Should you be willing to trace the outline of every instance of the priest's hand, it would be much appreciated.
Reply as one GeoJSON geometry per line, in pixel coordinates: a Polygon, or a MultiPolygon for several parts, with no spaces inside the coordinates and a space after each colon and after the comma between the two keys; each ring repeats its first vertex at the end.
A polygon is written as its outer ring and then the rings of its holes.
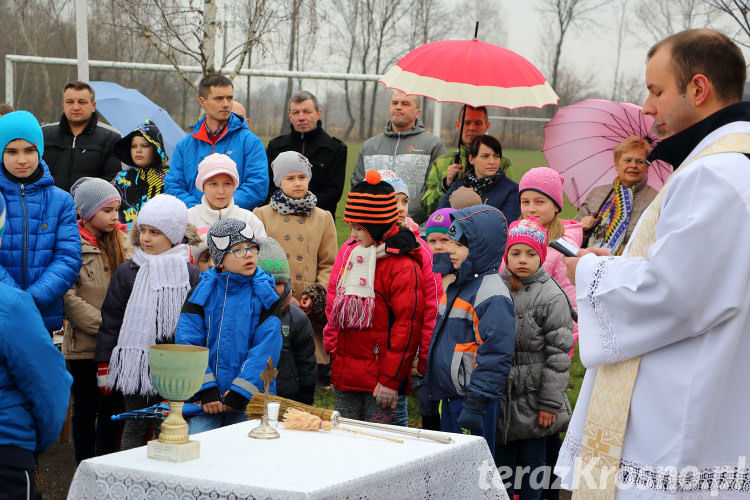
{"type": "Polygon", "coordinates": [[[538,425],[543,428],[546,428],[554,424],[556,419],[556,414],[552,413],[540,410],[539,409],[538,416],[538,425]]]}
{"type": "Polygon", "coordinates": [[[591,253],[598,256],[611,256],[611,254],[608,250],[601,248],[588,248],[579,250],[578,257],[564,257],[563,261],[566,267],[566,274],[572,284],[575,285],[575,277],[577,265],[580,258],[587,254],[591,253]]]}

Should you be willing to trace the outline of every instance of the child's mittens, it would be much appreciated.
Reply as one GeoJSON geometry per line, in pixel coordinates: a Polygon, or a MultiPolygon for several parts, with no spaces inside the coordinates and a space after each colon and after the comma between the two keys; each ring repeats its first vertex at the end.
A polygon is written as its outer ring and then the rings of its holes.
{"type": "Polygon", "coordinates": [[[472,435],[482,435],[483,431],[483,422],[486,412],[486,403],[481,402],[470,398],[464,398],[464,405],[458,417],[457,422],[461,428],[469,430],[472,435]]]}
{"type": "Polygon", "coordinates": [[[301,301],[304,301],[305,297],[309,298],[311,304],[310,311],[306,312],[309,316],[312,323],[318,328],[324,327],[326,323],[325,311],[326,299],[326,291],[323,285],[316,283],[305,288],[301,297],[301,301]]]}
{"type": "Polygon", "coordinates": [[[398,391],[387,387],[382,385],[378,383],[373,391],[373,395],[379,408],[395,408],[397,404],[398,400],[398,391]]]}
{"type": "Polygon", "coordinates": [[[107,388],[107,384],[109,373],[109,363],[98,363],[97,368],[97,386],[101,393],[105,396],[111,394],[112,390],[108,387],[107,388]]]}

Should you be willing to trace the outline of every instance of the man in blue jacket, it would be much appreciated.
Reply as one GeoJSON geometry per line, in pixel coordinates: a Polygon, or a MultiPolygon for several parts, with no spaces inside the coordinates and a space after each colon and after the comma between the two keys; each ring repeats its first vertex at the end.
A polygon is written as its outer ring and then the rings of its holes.
{"type": "MultiPolygon", "coordinates": [[[[61,430],[67,411],[72,377],[67,373],[63,356],[54,346],[31,295],[15,287],[0,282],[0,486],[0,499],[32,498],[34,489],[35,454],[41,452],[55,441],[61,430]]],[[[0,195],[0,240],[5,228],[6,215],[4,199],[0,195]]]]}
{"type": "Polygon", "coordinates": [[[250,210],[264,203],[268,189],[267,159],[264,146],[259,138],[249,130],[244,118],[231,112],[233,100],[233,86],[229,79],[220,74],[206,75],[199,84],[199,102],[206,115],[193,126],[193,134],[185,136],[177,145],[172,158],[170,167],[165,179],[165,192],[181,199],[189,208],[201,203],[202,195],[202,186],[195,186],[198,166],[201,160],[212,153],[222,153],[228,155],[235,161],[240,177],[240,183],[234,194],[234,203],[242,208],[250,210]]]}

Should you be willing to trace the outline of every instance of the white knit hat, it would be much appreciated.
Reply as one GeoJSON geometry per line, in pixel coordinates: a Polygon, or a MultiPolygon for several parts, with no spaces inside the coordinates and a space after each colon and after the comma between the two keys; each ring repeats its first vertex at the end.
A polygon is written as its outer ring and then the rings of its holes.
{"type": "Polygon", "coordinates": [[[142,206],[138,214],[136,221],[137,225],[146,225],[154,227],[163,233],[170,241],[174,245],[180,244],[183,240],[187,226],[188,220],[188,210],[185,204],[177,198],[168,194],[159,194],[148,201],[142,206]]]}

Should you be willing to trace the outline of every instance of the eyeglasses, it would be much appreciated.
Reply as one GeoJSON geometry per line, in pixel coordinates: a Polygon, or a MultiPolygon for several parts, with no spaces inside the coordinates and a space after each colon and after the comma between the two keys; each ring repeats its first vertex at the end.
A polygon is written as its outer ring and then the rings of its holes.
{"type": "Polygon", "coordinates": [[[246,247],[236,248],[231,251],[235,258],[244,258],[248,255],[258,255],[259,251],[258,246],[248,246],[246,247]]]}

